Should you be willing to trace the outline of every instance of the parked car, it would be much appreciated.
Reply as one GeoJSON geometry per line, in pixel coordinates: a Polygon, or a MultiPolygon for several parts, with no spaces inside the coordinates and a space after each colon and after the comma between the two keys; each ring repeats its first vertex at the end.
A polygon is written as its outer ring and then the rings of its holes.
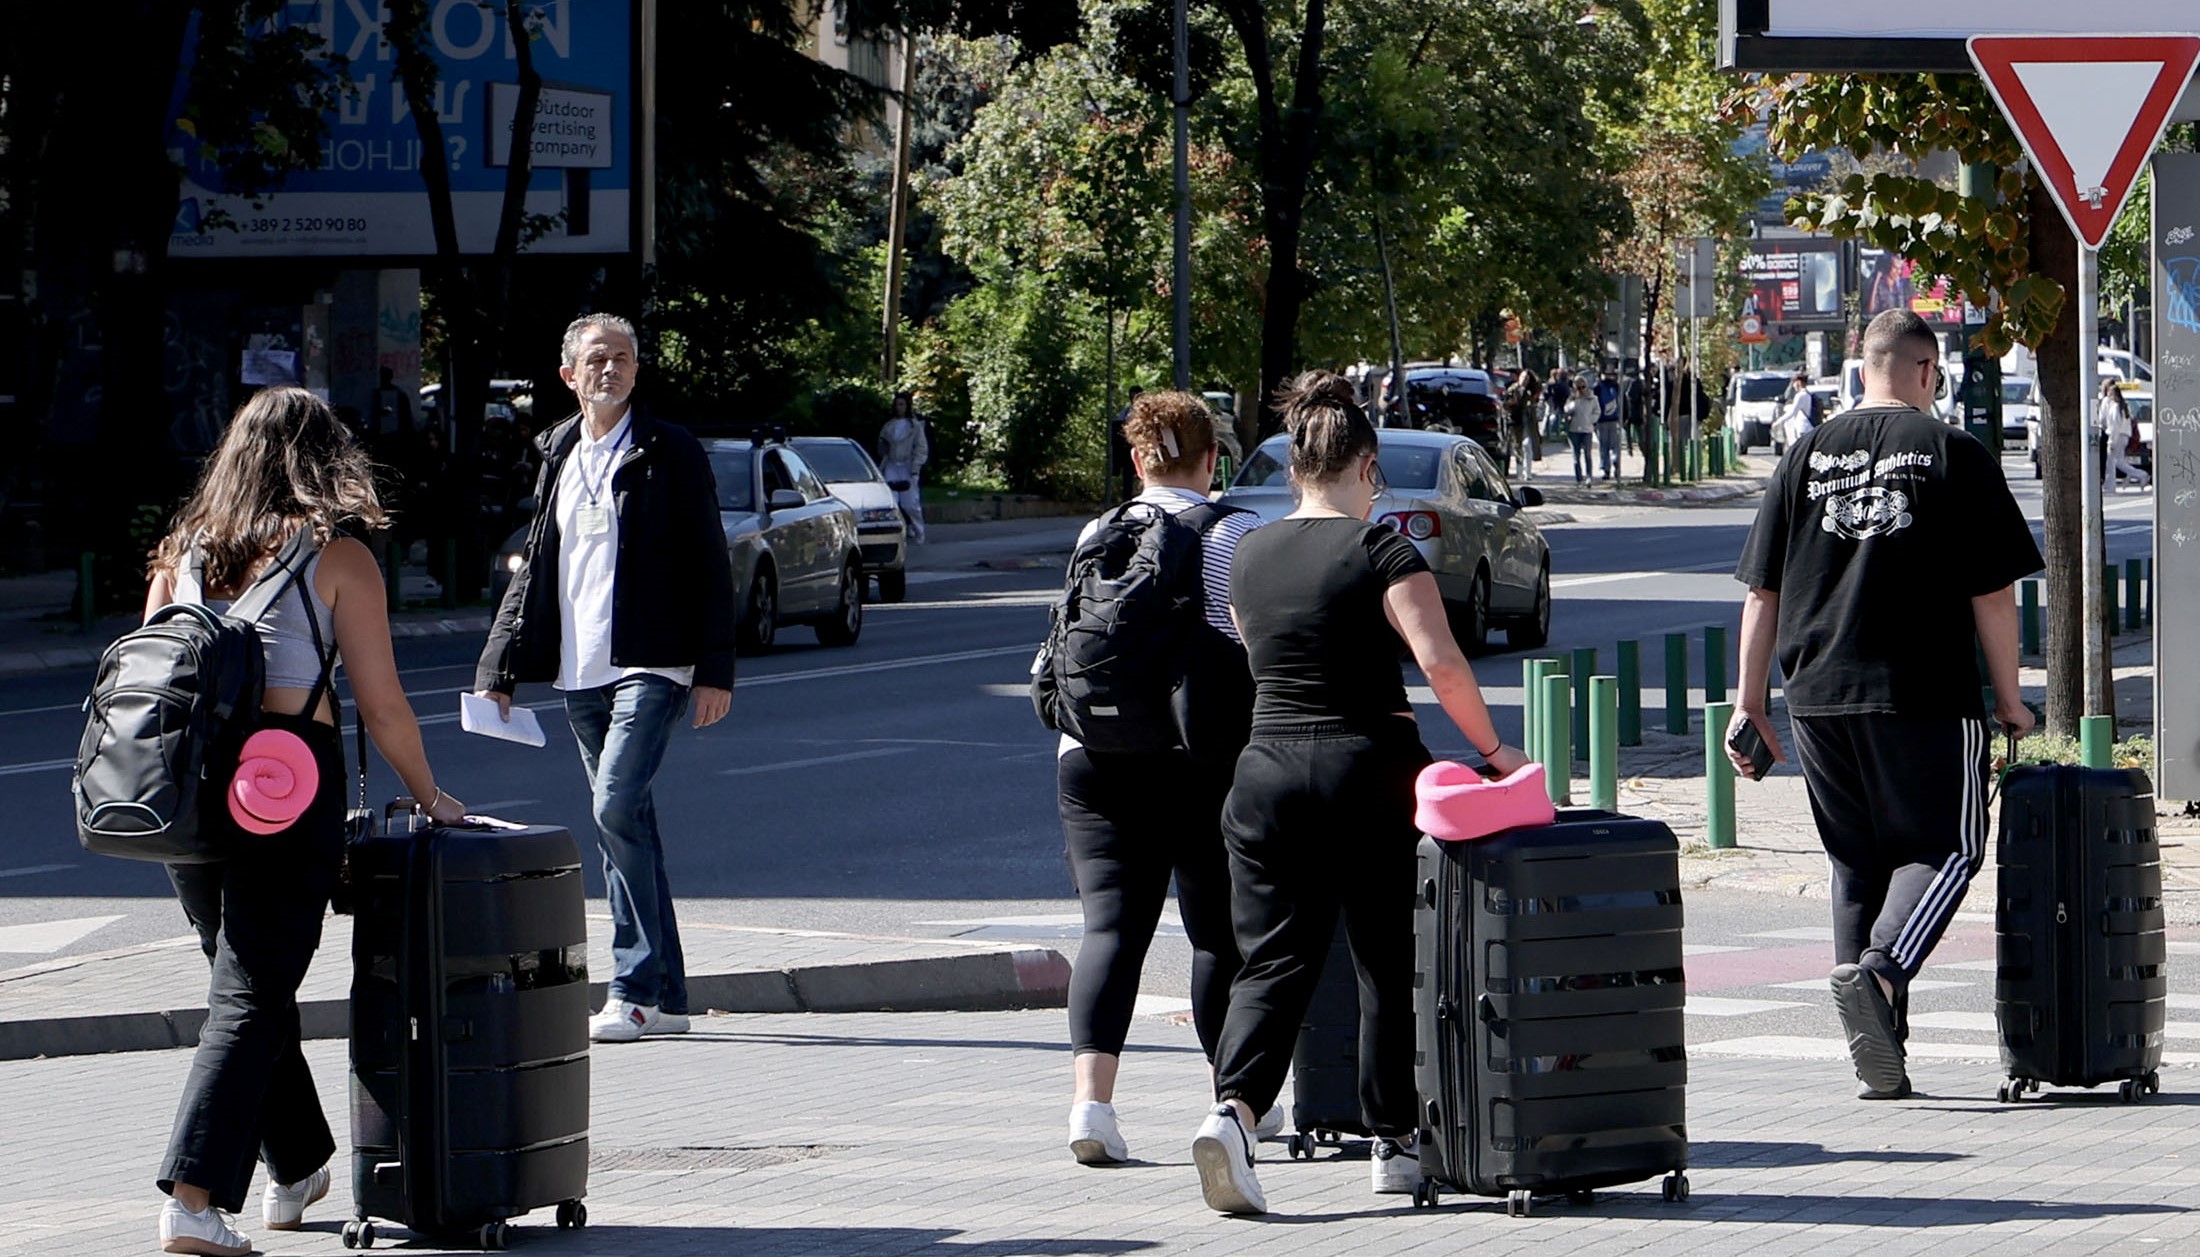
{"type": "Polygon", "coordinates": [[[1792,372],[1753,371],[1737,374],[1730,383],[1725,401],[1727,422],[1734,429],[1741,453],[1760,446],[1774,446],[1775,440],[1774,427],[1779,418],[1793,378],[1792,372]]]}
{"type": "MultiPolygon", "coordinates": [[[[716,479],[722,528],[732,565],[736,597],[740,599],[739,640],[743,651],[760,654],[775,645],[779,628],[792,624],[809,624],[825,646],[854,645],[861,633],[865,584],[854,509],[834,495],[794,450],[774,440],[703,440],[716,479]]],[[[505,539],[496,564],[495,594],[500,601],[512,575],[522,565],[527,528],[523,526],[505,539]]]]}
{"type": "Polygon", "coordinates": [[[1399,417],[1398,427],[1451,433],[1471,437],[1488,450],[1503,450],[1501,407],[1498,391],[1488,373],[1472,368],[1437,366],[1409,368],[1406,373],[1406,405],[1399,417]]]}
{"type": "Polygon", "coordinates": [[[2033,428],[2037,421],[2039,406],[2036,383],[2032,378],[2003,376],[2002,381],[2002,433],[2005,444],[2014,440],[2031,441],[2033,428]]]}
{"type": "MultiPolygon", "coordinates": [[[[1514,490],[1491,455],[1472,438],[1440,432],[1387,429],[1382,434],[1377,458],[1388,487],[1375,503],[1370,518],[1403,534],[1419,549],[1434,573],[1458,642],[1470,655],[1485,650],[1491,628],[1503,628],[1513,649],[1541,647],[1548,640],[1551,612],[1550,550],[1537,525],[1521,512],[1544,501],[1532,486],[1514,490]]],[[[1296,507],[1288,476],[1290,438],[1281,434],[1258,445],[1222,502],[1258,512],[1267,521],[1281,519],[1296,507]]]]}
{"type": "Polygon", "coordinates": [[[906,522],[884,477],[868,451],[857,441],[840,437],[795,437],[788,443],[822,479],[830,492],[854,509],[865,577],[876,581],[880,602],[899,603],[906,597],[906,522]]]}

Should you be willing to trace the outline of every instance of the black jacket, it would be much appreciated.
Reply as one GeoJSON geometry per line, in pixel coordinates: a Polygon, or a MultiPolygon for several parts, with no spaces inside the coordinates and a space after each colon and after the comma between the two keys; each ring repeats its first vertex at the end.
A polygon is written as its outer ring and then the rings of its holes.
{"type": "MultiPolygon", "coordinates": [[[[702,445],[684,429],[656,420],[637,403],[632,409],[631,445],[613,471],[610,490],[619,525],[610,660],[618,667],[693,668],[696,686],[730,689],[734,683],[736,615],[732,571],[721,522],[714,476],[702,445]]],[[[537,438],[541,461],[535,492],[537,507],[518,570],[509,584],[477,668],[476,690],[512,693],[519,683],[556,680],[561,667],[559,565],[560,541],[554,495],[564,463],[579,440],[581,419],[577,413],[537,438]]]]}

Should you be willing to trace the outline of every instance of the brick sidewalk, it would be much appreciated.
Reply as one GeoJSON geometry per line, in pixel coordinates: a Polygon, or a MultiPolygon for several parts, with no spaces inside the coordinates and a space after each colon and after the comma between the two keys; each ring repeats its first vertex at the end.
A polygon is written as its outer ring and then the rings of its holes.
{"type": "MultiPolygon", "coordinates": [[[[1986,1101],[1999,1074],[1986,1065],[1935,1066],[1936,1097],[1876,1106],[1854,1101],[1845,1063],[1699,1058],[1691,1066],[1692,1201],[1666,1205],[1652,1183],[1604,1192],[1591,1207],[1544,1201],[1530,1219],[1507,1219],[1500,1202],[1451,1196],[1434,1212],[1368,1193],[1365,1160],[1290,1161],[1268,1144],[1260,1168],[1275,1213],[1258,1220],[1223,1219],[1203,1209],[1186,1150],[1209,1084],[1191,1029],[1147,1018],[1135,1026],[1120,1105],[1135,1164],[1107,1171],[1074,1166],[1063,1147],[1069,1068],[1059,1012],[702,1018],[692,1036],[596,1051],[590,1228],[559,1235],[540,1212],[514,1230],[513,1250],[558,1254],[989,1257],[1150,1254],[1644,1254],[1904,1254],[2193,1252],[2200,1243],[2200,1158],[2190,1157],[2189,1099],[2166,1093],[2141,1110],[2086,1096],[2005,1108],[1986,1101]]],[[[48,1116],[0,1128],[0,1153],[13,1168],[0,1207],[0,1249],[69,1257],[152,1251],[158,1196],[151,1182],[190,1054],[164,1051],[65,1061],[0,1063],[0,1111],[48,1116]]],[[[341,1253],[336,1227],[349,1213],[346,1173],[299,1234],[266,1232],[253,1205],[239,1224],[271,1256],[341,1253]]],[[[307,1049],[341,1143],[346,1102],[341,1044],[307,1049]]]]}

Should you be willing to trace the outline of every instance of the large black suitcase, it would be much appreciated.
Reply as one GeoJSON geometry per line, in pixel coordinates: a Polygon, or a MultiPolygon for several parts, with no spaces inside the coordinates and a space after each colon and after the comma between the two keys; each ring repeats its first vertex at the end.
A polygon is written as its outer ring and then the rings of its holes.
{"type": "Polygon", "coordinates": [[[376,1217],[436,1238],[468,1234],[487,1250],[504,1247],[508,1219],[555,1204],[560,1228],[584,1225],[589,1146],[588,989],[583,885],[578,847],[567,829],[547,827],[430,827],[366,838],[349,848],[349,878],[355,897],[350,1049],[355,1219],[343,1227],[346,1246],[372,1246],[376,1217]]]}
{"type": "Polygon", "coordinates": [[[2014,768],[2002,784],[1996,920],[1998,940],[1996,1011],[2002,1064],[2008,1076],[1998,1094],[2007,1102],[2047,1085],[2087,1087],[2117,1080],[2126,1103],[2157,1090],[2166,1016],[2166,943],[2153,789],[2144,771],[2047,766],[2014,768]]]}
{"type": "Polygon", "coordinates": [[[1415,1204],[1432,1205],[1444,1187],[1508,1199],[1508,1213],[1525,1217],[1535,1197],[1563,1193],[1585,1203],[1597,1188],[1665,1175],[1665,1198],[1685,1200],[1688,1194],[1682,908],[1676,837],[1661,823],[1590,811],[1568,811],[1555,824],[1458,844],[1424,838],[1419,848],[1420,896],[1415,908],[1417,1083],[1422,1105],[1421,1162],[1426,1177],[1415,1204]]]}
{"type": "Polygon", "coordinates": [[[1348,1136],[1369,1137],[1360,1102],[1358,1072],[1359,991],[1345,928],[1341,920],[1321,977],[1308,1006],[1294,1048],[1292,1068],[1292,1133],[1284,1143],[1294,1159],[1311,1158],[1320,1146],[1340,1146],[1348,1136]]]}

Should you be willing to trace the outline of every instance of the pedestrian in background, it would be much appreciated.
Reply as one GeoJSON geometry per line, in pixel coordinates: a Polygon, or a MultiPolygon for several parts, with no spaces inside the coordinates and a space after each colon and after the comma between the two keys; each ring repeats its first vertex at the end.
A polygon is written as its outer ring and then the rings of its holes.
{"type": "Polygon", "coordinates": [[[1622,418],[1624,429],[1625,452],[1631,456],[1642,442],[1647,402],[1647,390],[1641,373],[1631,361],[1626,367],[1622,393],[1622,418]]]}
{"type": "Polygon", "coordinates": [[[1599,415],[1596,430],[1599,459],[1603,481],[1611,482],[1619,475],[1621,461],[1622,417],[1623,413],[1622,396],[1618,383],[1608,373],[1600,379],[1595,391],[1599,402],[1599,415]]]}
{"type": "Polygon", "coordinates": [[[1524,482],[1533,481],[1535,463],[1540,454],[1540,426],[1543,391],[1541,383],[1532,369],[1524,368],[1506,392],[1506,402],[1510,424],[1510,442],[1515,460],[1512,468],[1524,482]]]}
{"type": "Polygon", "coordinates": [[[1576,379],[1565,407],[1568,434],[1573,456],[1573,468],[1577,484],[1588,484],[1592,475],[1591,443],[1603,408],[1585,379],[1576,379]]]}
{"type": "Polygon", "coordinates": [[[614,315],[592,314],[572,322],[562,339],[560,376],[579,400],[579,411],[541,436],[536,517],[477,667],[476,690],[506,716],[519,683],[552,680],[560,691],[590,785],[613,927],[613,968],[605,1007],[589,1024],[596,1042],[628,1041],[690,1028],[684,960],[652,790],[673,728],[692,703],[694,729],[716,724],[729,711],[735,664],[735,598],[714,476],[703,448],[686,430],[659,421],[631,399],[638,373],[638,342],[631,323],[614,315]]]}
{"type": "Polygon", "coordinates": [[[1243,539],[1231,575],[1231,608],[1247,648],[1256,690],[1251,740],[1240,758],[1222,822],[1229,853],[1235,933],[1245,963],[1232,989],[1216,1057],[1218,1102],[1193,1137],[1192,1152],[1207,1206],[1223,1213],[1264,1213],[1267,1204],[1254,1167],[1255,1117],[1274,1105],[1342,914],[1360,990],[1359,1076],[1362,1116],[1374,1136],[1371,1183],[1377,1193],[1413,1192],[1421,1181],[1415,1135],[1420,1119],[1414,1076],[1412,899],[1416,857],[1414,778],[1429,761],[1405,688],[1400,660],[1408,648],[1447,714],[1492,768],[1507,773],[1526,763],[1521,753],[1501,743],[1467,662],[1452,635],[1434,577],[1417,549],[1399,533],[1366,520],[1382,488],[1375,428],[1337,374],[1317,370],[1300,376],[1279,394],[1299,507],[1243,539]]]}
{"type": "MultiPolygon", "coordinates": [[[[1135,500],[1179,517],[1198,511],[1203,603],[1194,609],[1205,648],[1183,682],[1185,700],[1202,704],[1199,731],[1223,730],[1220,743],[1149,754],[1090,751],[1065,733],[1057,760],[1059,813],[1084,927],[1067,1000],[1075,1075],[1068,1139],[1074,1159],[1088,1165],[1119,1164],[1130,1157],[1112,1101],[1146,956],[1175,876],[1179,916],[1192,949],[1191,998],[1195,1030],[1211,1065],[1240,958],[1231,925],[1230,881],[1221,832],[1222,807],[1250,719],[1251,685],[1228,603],[1228,576],[1240,540],[1262,522],[1254,512],[1215,506],[1208,499],[1219,449],[1212,415],[1200,396],[1159,390],[1134,399],[1124,428],[1132,459],[1145,488],[1135,500]]],[[[1114,512],[1088,524],[1077,541],[1081,549],[1114,512]]]]}
{"type": "Polygon", "coordinates": [[[2100,425],[2105,435],[2103,467],[2103,494],[2114,494],[2119,476],[2133,481],[2142,490],[2151,482],[2148,473],[2128,461],[2128,457],[2139,444],[2136,426],[2119,381],[2112,379],[2103,383],[2099,402],[2100,425]]]}
{"type": "Polygon", "coordinates": [[[877,447],[881,470],[905,519],[911,542],[922,543],[927,539],[919,483],[920,475],[930,456],[925,420],[914,410],[912,394],[908,390],[895,393],[891,416],[880,432],[877,447]]]}
{"type": "MultiPolygon", "coordinates": [[[[1778,761],[1785,757],[1768,715],[1770,664],[1777,648],[1800,763],[1822,844],[1829,855],[1836,964],[1829,978],[1864,1100],[1897,1099],[1911,1094],[1905,1052],[1908,989],[1956,913],[1986,851],[1990,745],[1973,647],[1985,653],[1998,723],[2020,737],[2035,724],[2019,693],[2015,583],[2044,563],[1995,457],[1978,440],[1932,416],[1939,375],[1937,337],[1913,312],[1895,309],[1873,319],[1862,342],[1865,397],[1805,436],[1778,465],[1735,573],[1748,588],[1742,616],[1740,695],[1729,742],[1752,726],[1778,761]]],[[[1729,751],[1739,771],[1751,772],[1743,755],[1729,751]]]]}
{"type": "Polygon", "coordinates": [[[1545,386],[1544,393],[1546,434],[1553,440],[1559,440],[1566,429],[1566,407],[1572,396],[1573,379],[1567,368],[1561,366],[1555,370],[1545,386]]]}
{"type": "Polygon", "coordinates": [[[259,730],[281,730],[303,742],[316,767],[317,789],[290,827],[226,861],[168,867],[170,880],[212,966],[208,1008],[157,1184],[169,1195],[158,1226],[164,1252],[236,1257],[253,1249],[225,1215],[242,1209],[256,1158],[268,1167],[262,1221],[272,1230],[297,1230],[306,1208],[327,1194],[335,1147],[301,1043],[297,991],[317,947],[343,857],[346,775],[332,673],[340,658],[364,724],[406,788],[440,824],[462,820],[465,807],[438,786],[395,665],[381,572],[367,547],[344,531],[387,526],[367,455],[324,403],[303,388],[274,388],[257,393],[237,412],[168,534],[151,555],[146,617],[172,602],[198,602],[223,612],[261,578],[290,581],[255,623],[266,661],[259,730]],[[295,559],[289,572],[268,570],[301,532],[309,535],[310,558],[295,559]],[[195,550],[203,560],[203,583],[188,577],[188,558],[195,550]]]}

